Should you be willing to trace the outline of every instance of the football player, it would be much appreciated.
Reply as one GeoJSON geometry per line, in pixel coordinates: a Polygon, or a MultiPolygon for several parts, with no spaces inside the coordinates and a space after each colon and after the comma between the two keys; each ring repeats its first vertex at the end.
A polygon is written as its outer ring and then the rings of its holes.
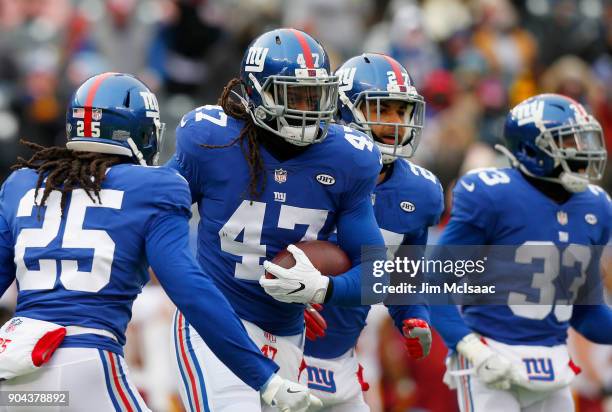
{"type": "MultiPolygon", "coordinates": [[[[15,317],[1,328],[0,373],[2,391],[69,391],[61,411],[134,411],[149,410],[130,381],[122,350],[133,302],[149,279],[147,268],[151,266],[168,295],[181,310],[180,319],[186,318],[221,359],[254,390],[261,390],[263,399],[285,410],[305,411],[309,403],[308,389],[280,378],[275,372],[279,368],[262,354],[250,339],[230,305],[189,253],[188,238],[191,199],[187,182],[172,169],[147,167],[157,155],[163,130],[155,95],[134,76],[118,73],[104,73],[88,79],[76,91],[67,110],[67,147],[45,147],[29,144],[35,153],[30,160],[20,159],[0,192],[0,294],[16,279],[19,290],[15,317]]],[[[14,404],[9,410],[31,410],[31,404],[14,404]]],[[[190,362],[183,344],[177,349],[186,363],[190,362]]],[[[187,368],[193,381],[195,372],[188,364],[187,368]]]]}
{"type": "Polygon", "coordinates": [[[577,292],[586,279],[586,270],[598,270],[600,253],[597,247],[609,243],[612,220],[612,205],[609,196],[599,187],[588,183],[601,177],[607,160],[601,127],[582,105],[567,97],[554,94],[542,94],[527,99],[511,110],[507,117],[504,132],[506,147],[497,147],[511,160],[512,168],[478,170],[463,176],[455,187],[451,219],[440,240],[442,245],[513,245],[516,269],[507,273],[516,273],[528,263],[539,266],[524,290],[508,294],[508,305],[464,305],[460,314],[455,306],[431,306],[432,320],[449,347],[456,352],[450,359],[449,369],[455,383],[459,382],[458,399],[461,411],[563,411],[574,410],[569,384],[577,371],[568,354],[566,346],[567,329],[570,325],[593,342],[612,344],[612,311],[605,305],[570,305],[555,298],[562,292],[556,278],[573,271],[580,273],[570,284],[569,291],[577,292]]]}
{"type": "MultiPolygon", "coordinates": [[[[328,303],[332,305],[359,305],[361,301],[361,245],[378,245],[384,258],[383,239],[377,226],[370,198],[382,163],[380,153],[366,134],[331,122],[336,111],[338,80],[330,71],[328,57],[323,47],[307,33],[293,29],[276,29],[263,34],[254,40],[245,53],[239,77],[228,84],[220,99],[220,106],[202,106],[185,115],[177,129],[176,154],[167,165],[178,170],[189,182],[193,201],[198,203],[200,218],[198,230],[198,258],[201,266],[207,268],[244,323],[249,334],[264,353],[279,364],[281,376],[297,380],[302,362],[304,338],[304,303],[328,303]],[[338,243],[355,265],[345,273],[330,279],[314,268],[304,253],[292,244],[302,240],[327,239],[335,227],[338,233],[338,243]],[[297,262],[293,268],[284,270],[268,261],[288,245],[297,262]],[[269,279],[264,276],[264,270],[276,277],[269,279]],[[237,85],[240,92],[231,94],[237,85]]],[[[246,405],[239,410],[258,410],[259,400],[253,390],[239,380],[214,355],[188,324],[181,320],[176,325],[177,330],[190,337],[189,353],[197,373],[196,387],[207,390],[209,403],[215,411],[237,410],[236,402],[246,405]]],[[[183,398],[186,408],[194,410],[198,407],[190,399],[195,387],[184,379],[183,398]]]]}
{"type": "MultiPolygon", "coordinates": [[[[423,127],[425,103],[422,97],[418,94],[406,69],[391,57],[382,54],[366,53],[347,60],[335,73],[339,79],[339,117],[342,122],[369,135],[375,142],[382,154],[383,164],[372,199],[376,218],[386,243],[397,250],[398,245],[426,245],[428,236],[428,227],[437,223],[443,209],[443,198],[441,184],[431,172],[408,161],[417,148],[423,127]]],[[[323,402],[327,412],[370,411],[362,395],[362,369],[358,363],[354,349],[360,334],[365,325],[370,306],[342,307],[325,305],[321,315],[328,325],[324,337],[306,342],[305,352],[309,378],[308,386],[323,402]]],[[[428,355],[431,343],[431,334],[427,306],[388,306],[389,311],[400,331],[404,334],[409,355],[418,359],[428,355]]],[[[311,337],[317,334],[316,312],[306,316],[307,329],[312,329],[311,337]]]]}

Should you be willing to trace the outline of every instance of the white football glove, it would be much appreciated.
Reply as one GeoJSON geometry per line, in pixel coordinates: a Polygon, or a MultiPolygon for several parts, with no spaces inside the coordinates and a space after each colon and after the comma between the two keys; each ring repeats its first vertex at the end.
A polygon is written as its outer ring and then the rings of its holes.
{"type": "Polygon", "coordinates": [[[288,245],[287,250],[295,257],[296,263],[292,268],[286,269],[266,260],[263,265],[266,271],[275,276],[277,279],[267,279],[264,274],[259,280],[259,283],[269,295],[282,302],[291,303],[323,303],[329,283],[329,278],[321,274],[312,264],[304,252],[294,245],[288,245]]]}
{"type": "Polygon", "coordinates": [[[480,336],[474,333],[471,333],[464,337],[457,345],[457,351],[467,359],[473,365],[476,376],[491,389],[505,390],[510,389],[512,384],[520,374],[518,367],[505,357],[492,351],[487,345],[480,340],[480,336]]]}
{"type": "Polygon", "coordinates": [[[315,411],[323,407],[322,403],[318,398],[311,394],[308,388],[299,384],[282,378],[275,373],[266,386],[262,388],[261,393],[262,400],[268,405],[277,407],[280,412],[296,412],[315,411]]]}

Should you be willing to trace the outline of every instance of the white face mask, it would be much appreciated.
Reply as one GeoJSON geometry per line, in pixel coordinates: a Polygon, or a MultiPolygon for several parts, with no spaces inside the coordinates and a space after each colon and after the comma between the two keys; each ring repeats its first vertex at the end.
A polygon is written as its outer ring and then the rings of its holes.
{"type": "Polygon", "coordinates": [[[256,125],[281,137],[286,141],[297,146],[304,146],[320,142],[325,138],[330,124],[336,111],[338,84],[337,76],[329,76],[324,69],[317,69],[317,75],[313,77],[283,76],[269,76],[263,85],[259,85],[254,76],[250,77],[255,87],[261,96],[263,104],[251,111],[252,117],[256,125]]]}
{"type": "Polygon", "coordinates": [[[344,93],[340,92],[340,99],[351,111],[355,120],[350,126],[366,133],[374,140],[382,155],[382,164],[390,164],[398,158],[409,158],[413,156],[418,146],[424,125],[425,103],[422,97],[414,90],[403,93],[389,93],[369,90],[361,93],[357,98],[355,106],[344,93]],[[381,116],[383,104],[388,101],[398,101],[403,102],[408,106],[403,118],[397,123],[388,123],[383,121],[381,116]],[[387,144],[375,139],[372,126],[394,126],[395,142],[387,144]]]}
{"type": "Polygon", "coordinates": [[[284,125],[279,128],[280,134],[284,140],[288,142],[297,146],[306,146],[311,144],[315,142],[318,136],[319,132],[319,125],[312,125],[303,127],[284,125]]]}

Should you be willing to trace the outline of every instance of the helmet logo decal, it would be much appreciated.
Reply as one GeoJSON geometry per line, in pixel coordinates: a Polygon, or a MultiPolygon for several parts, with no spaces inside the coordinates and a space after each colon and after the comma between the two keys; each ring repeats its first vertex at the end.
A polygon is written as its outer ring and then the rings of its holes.
{"type": "Polygon", "coordinates": [[[73,108],[72,111],[72,117],[75,118],[83,119],[85,115],[85,111],[84,108],[80,107],[76,108],[73,108]]]}
{"type": "Polygon", "coordinates": [[[92,111],[92,120],[96,121],[100,121],[102,117],[102,109],[97,108],[93,108],[92,111]]]}
{"type": "Polygon", "coordinates": [[[339,91],[344,92],[349,91],[353,88],[353,84],[356,72],[356,67],[350,68],[343,68],[337,71],[336,74],[338,77],[340,85],[339,86],[339,91]]]}
{"type": "Polygon", "coordinates": [[[537,125],[542,121],[544,112],[545,102],[542,100],[535,100],[537,101],[528,102],[520,105],[516,107],[512,110],[512,116],[517,119],[518,126],[522,126],[529,123],[534,123],[537,125]]]}
{"type": "Polygon", "coordinates": [[[269,51],[269,48],[255,47],[250,47],[247,55],[245,68],[243,69],[247,72],[262,72],[264,68],[265,59],[269,51]]]}
{"type": "Polygon", "coordinates": [[[143,100],[146,112],[146,116],[155,119],[159,119],[160,116],[159,111],[158,103],[155,95],[151,92],[141,92],[139,93],[143,100]]]}

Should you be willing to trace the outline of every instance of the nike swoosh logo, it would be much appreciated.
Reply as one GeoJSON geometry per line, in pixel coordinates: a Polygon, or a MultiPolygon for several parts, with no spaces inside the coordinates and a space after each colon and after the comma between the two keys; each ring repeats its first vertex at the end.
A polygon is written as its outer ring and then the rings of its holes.
{"type": "Polygon", "coordinates": [[[304,289],[305,289],[305,285],[301,282],[300,281],[300,286],[296,289],[288,293],[288,295],[291,294],[298,292],[304,289]]]}
{"type": "Polygon", "coordinates": [[[298,393],[303,392],[299,390],[295,391],[294,391],[289,388],[287,388],[287,392],[290,393],[298,393]]]}
{"type": "Polygon", "coordinates": [[[180,125],[182,127],[184,127],[187,122],[186,116],[183,116],[181,120],[180,125]]]}
{"type": "Polygon", "coordinates": [[[468,184],[463,181],[460,181],[461,184],[467,191],[472,192],[473,192],[475,188],[475,184],[474,183],[468,184]]]}

